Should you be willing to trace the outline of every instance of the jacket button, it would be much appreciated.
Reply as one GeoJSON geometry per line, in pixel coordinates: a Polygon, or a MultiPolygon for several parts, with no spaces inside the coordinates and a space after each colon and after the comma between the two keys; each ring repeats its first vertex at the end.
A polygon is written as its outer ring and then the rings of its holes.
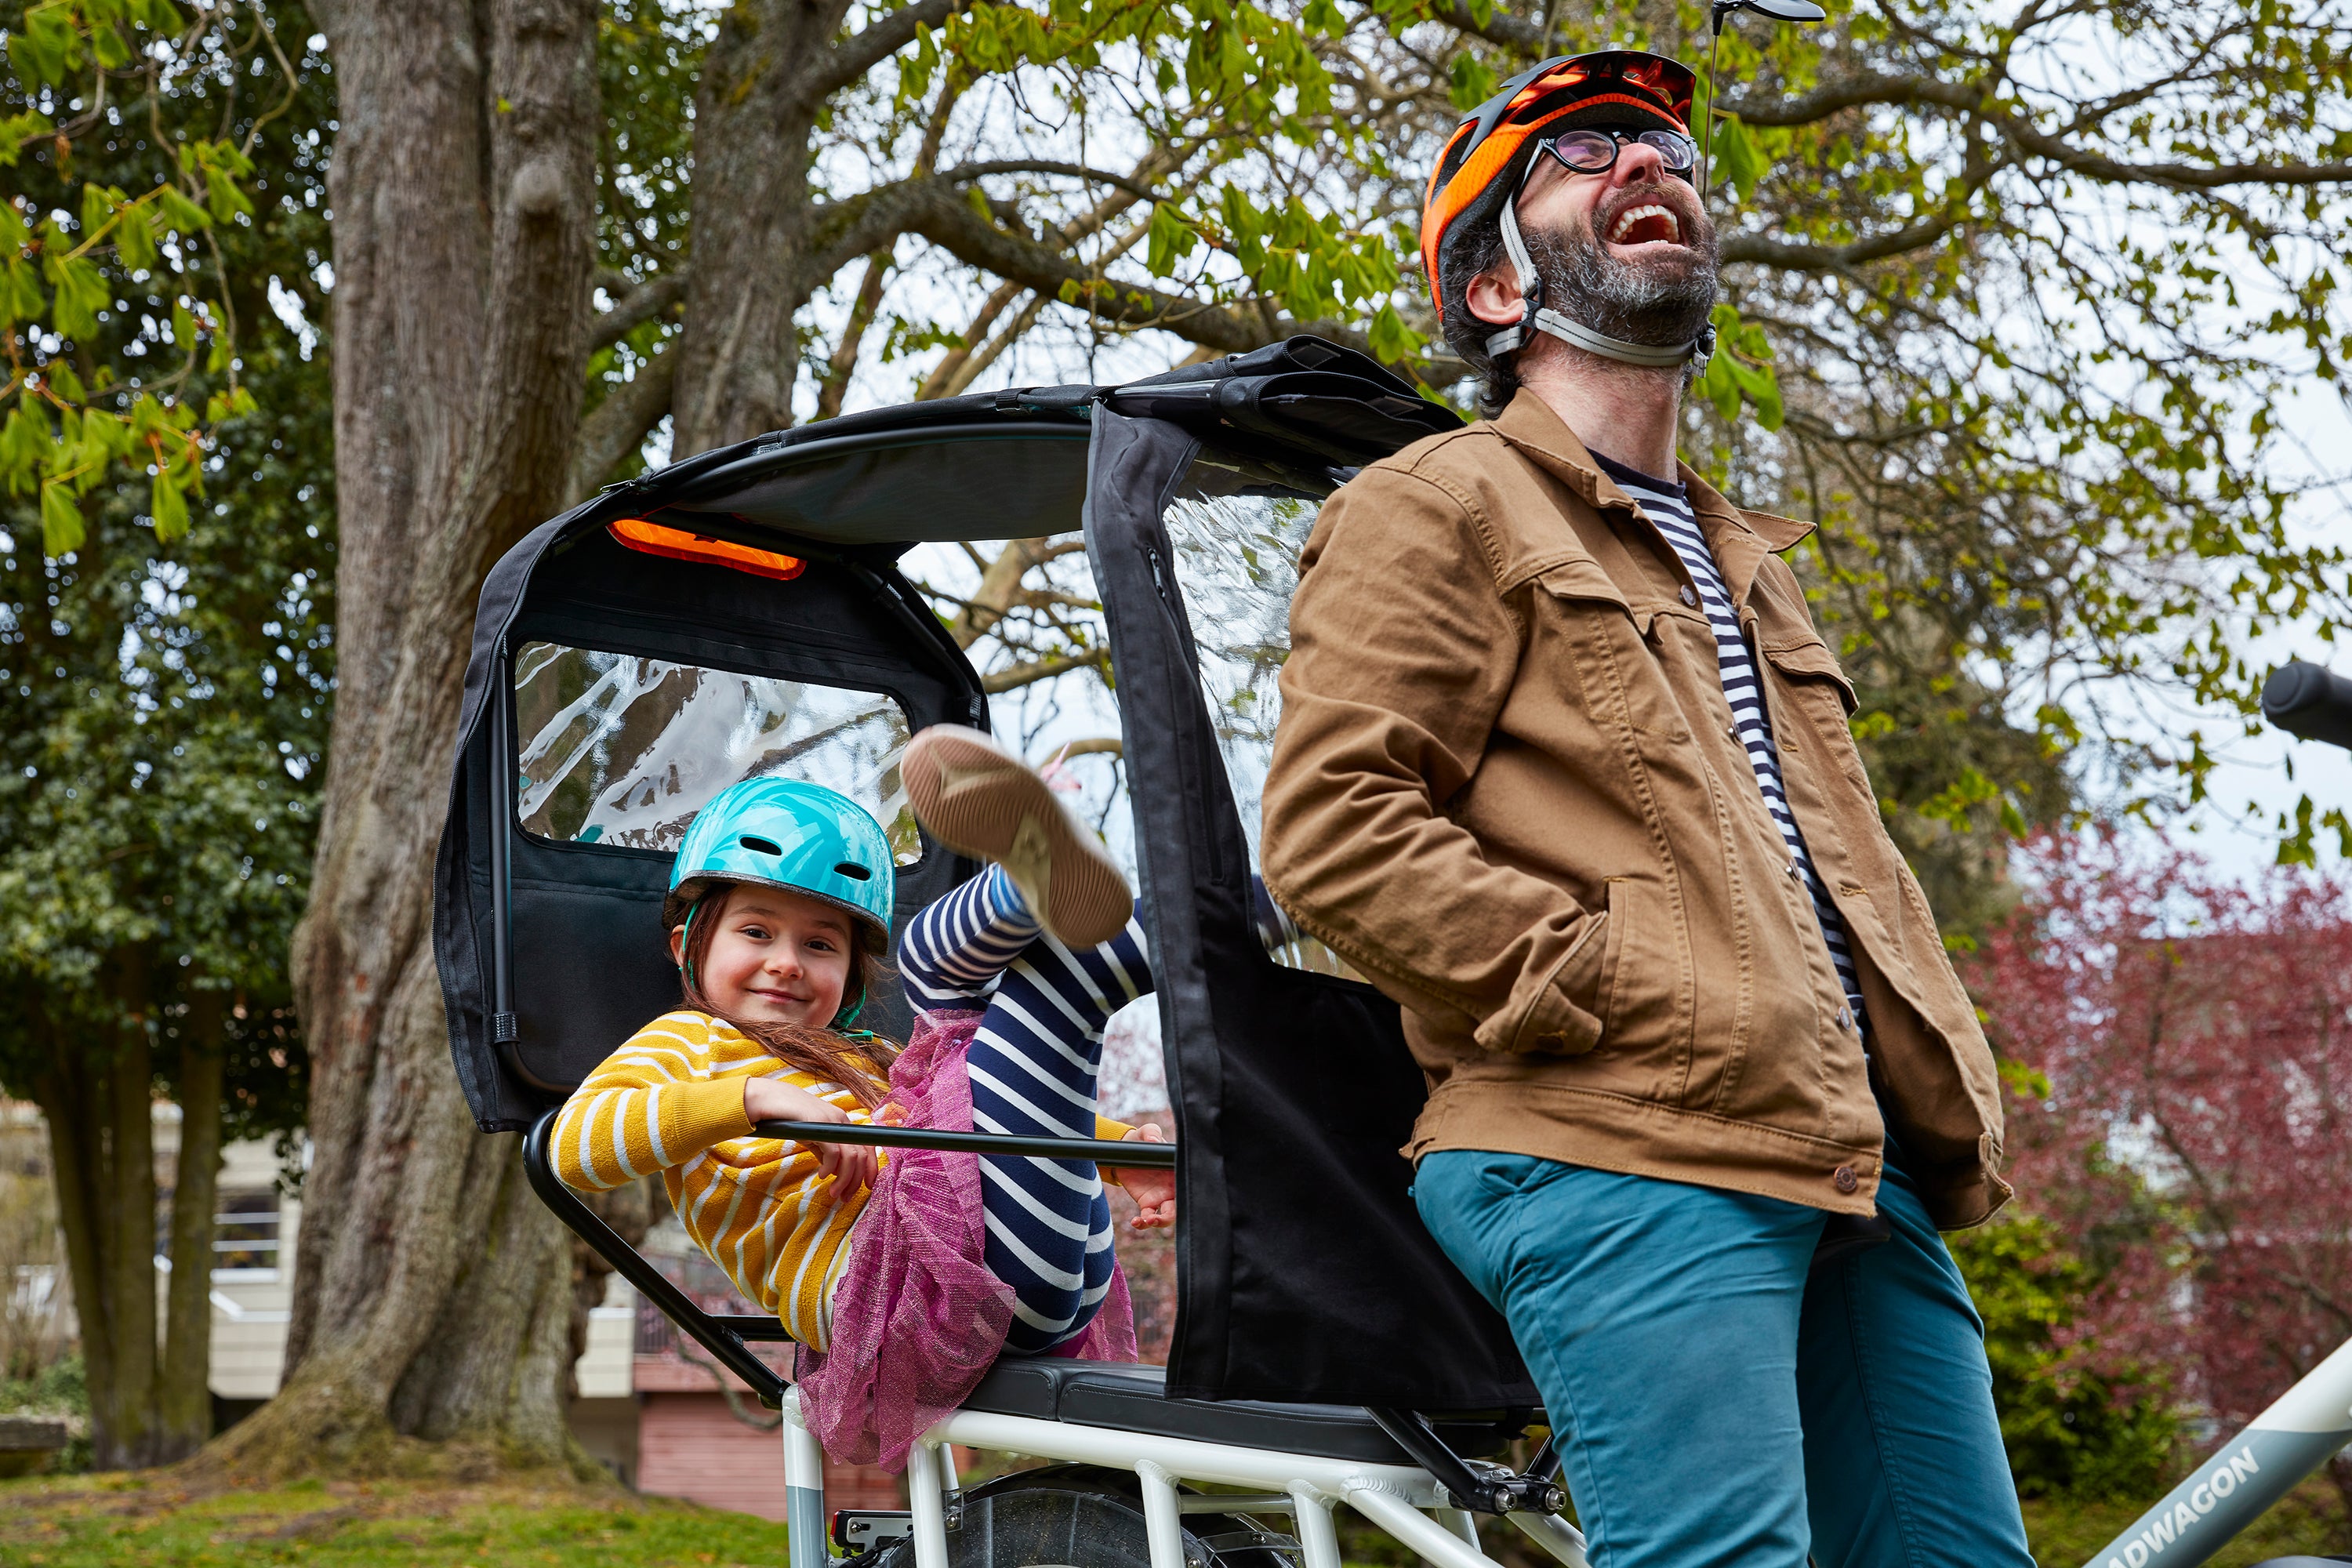
{"type": "Polygon", "coordinates": [[[1852,1016],[1849,1008],[1842,1005],[1836,1016],[1836,1022],[1841,1030],[1850,1029],[1852,1026],[1852,1016]]]}
{"type": "Polygon", "coordinates": [[[1850,1194],[1856,1191],[1860,1184],[1858,1175],[1851,1165],[1840,1165],[1832,1173],[1832,1183],[1841,1194],[1850,1194]]]}
{"type": "Polygon", "coordinates": [[[1791,859],[1785,867],[1786,875],[1792,880],[1801,880],[1801,872],[1799,864],[1791,859]]]}

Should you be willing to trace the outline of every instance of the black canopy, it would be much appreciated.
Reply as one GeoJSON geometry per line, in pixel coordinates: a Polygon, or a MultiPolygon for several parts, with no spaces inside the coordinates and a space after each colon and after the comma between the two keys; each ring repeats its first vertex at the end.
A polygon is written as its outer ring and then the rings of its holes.
{"type": "MultiPolygon", "coordinates": [[[[521,1129],[677,994],[657,931],[667,852],[551,827],[551,805],[526,810],[546,784],[517,763],[517,654],[575,648],[870,695],[909,731],[940,721],[989,723],[978,677],[895,563],[915,542],[1041,536],[1083,527],[1111,632],[1142,886],[1181,1156],[1181,1297],[1171,1393],[1465,1410],[1536,1403],[1504,1324],[1439,1254],[1413,1214],[1401,1147],[1425,1092],[1390,1003],[1362,983],[1275,963],[1252,922],[1249,841],[1204,680],[1164,511],[1199,498],[1286,497],[1310,507],[1359,465],[1459,421],[1369,360],[1310,338],[1121,386],[1030,389],[853,415],[697,457],[615,489],[534,531],[494,568],[480,600],[437,889],[436,931],[457,1071],[484,1131],[521,1129]],[[804,561],[790,580],[628,550],[608,530],[626,518],[684,529],[804,561]]],[[[973,869],[928,844],[911,845],[896,889],[902,921],[973,869]]],[[[903,1030],[904,1011],[884,1010],[879,1026],[903,1030]]]]}

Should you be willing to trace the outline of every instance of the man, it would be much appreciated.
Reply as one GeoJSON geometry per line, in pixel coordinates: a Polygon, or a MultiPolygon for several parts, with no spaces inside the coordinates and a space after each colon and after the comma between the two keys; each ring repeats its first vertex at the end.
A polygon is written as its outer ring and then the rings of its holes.
{"type": "Polygon", "coordinates": [[[1716,298],[1715,232],[1692,186],[1691,72],[1657,56],[1620,52],[1545,62],[1465,122],[1433,179],[1423,247],[1449,343],[1486,377],[1490,418],[1370,467],[1328,502],[1305,552],[1264,824],[1265,882],[1281,905],[1396,998],[1433,1090],[1411,1146],[1420,1212],[1450,1257],[1508,1319],[1563,1448],[1565,1479],[1603,1568],[2030,1568],[1975,1312],[1937,1228],[1977,1225],[2006,1200],[1994,1065],[1916,884],[1886,834],[1846,724],[1853,694],[1782,560],[1809,527],[1733,506],[1675,458],[1679,397],[1716,298]]]}

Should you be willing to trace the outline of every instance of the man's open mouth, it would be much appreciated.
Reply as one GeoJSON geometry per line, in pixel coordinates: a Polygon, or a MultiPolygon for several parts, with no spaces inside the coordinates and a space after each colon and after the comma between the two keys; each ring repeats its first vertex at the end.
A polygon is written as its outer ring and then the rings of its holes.
{"type": "Polygon", "coordinates": [[[1680,221],[1673,212],[1663,205],[1649,203],[1631,206],[1616,217],[1606,237],[1611,245],[1627,247],[1657,242],[1681,244],[1680,221]]]}

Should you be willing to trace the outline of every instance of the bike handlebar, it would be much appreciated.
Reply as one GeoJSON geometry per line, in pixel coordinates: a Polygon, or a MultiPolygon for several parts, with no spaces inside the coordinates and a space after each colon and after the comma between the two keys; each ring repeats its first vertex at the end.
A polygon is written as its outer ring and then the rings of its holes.
{"type": "Polygon", "coordinates": [[[2296,736],[2352,749],[2352,679],[2304,661],[2293,661],[2279,668],[2265,683],[2261,699],[2263,716],[2271,723],[2296,736]]]}

